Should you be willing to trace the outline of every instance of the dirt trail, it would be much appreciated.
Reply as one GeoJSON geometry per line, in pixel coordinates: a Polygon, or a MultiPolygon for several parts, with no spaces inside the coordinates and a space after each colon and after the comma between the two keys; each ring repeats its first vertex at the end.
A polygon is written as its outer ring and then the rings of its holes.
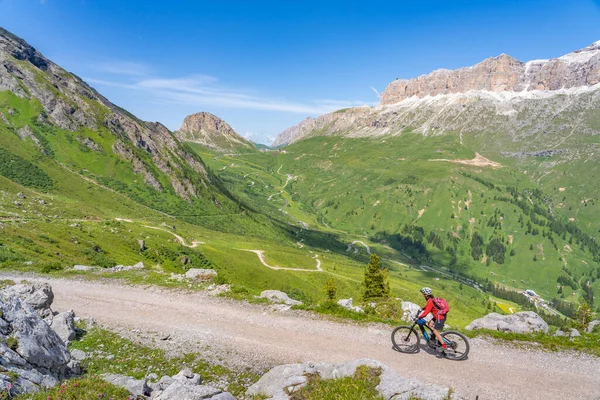
{"type": "Polygon", "coordinates": [[[59,310],[73,309],[80,317],[91,317],[114,328],[127,328],[153,332],[168,332],[177,345],[188,343],[208,344],[215,349],[231,349],[230,354],[236,353],[256,362],[285,363],[304,361],[340,362],[363,357],[375,358],[397,370],[401,375],[432,383],[447,385],[471,399],[478,395],[480,400],[497,399],[591,399],[600,395],[600,362],[600,358],[563,352],[549,353],[533,349],[517,349],[479,339],[472,340],[470,358],[462,363],[437,358],[423,351],[415,355],[400,354],[391,349],[390,327],[376,324],[362,326],[317,319],[300,311],[274,312],[264,305],[251,305],[221,298],[213,298],[201,293],[183,294],[156,288],[124,287],[113,283],[49,280],[55,291],[54,309],[59,310]]]}
{"type": "Polygon", "coordinates": [[[289,270],[293,271],[316,272],[321,272],[323,271],[321,267],[321,262],[318,258],[318,255],[315,254],[313,257],[317,262],[316,269],[310,269],[296,268],[288,267],[272,266],[268,264],[265,259],[263,250],[244,250],[247,251],[252,252],[256,254],[263,265],[271,269],[276,270],[289,270]]]}

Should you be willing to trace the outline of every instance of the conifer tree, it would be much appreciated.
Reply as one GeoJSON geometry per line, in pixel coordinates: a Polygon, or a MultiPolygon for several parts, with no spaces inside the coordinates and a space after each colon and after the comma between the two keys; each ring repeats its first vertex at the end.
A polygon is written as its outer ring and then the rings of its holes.
{"type": "Polygon", "coordinates": [[[325,283],[325,290],[328,300],[332,300],[331,301],[335,300],[335,299],[337,292],[337,285],[334,279],[330,278],[332,279],[328,279],[325,283]]]}
{"type": "Polygon", "coordinates": [[[377,255],[373,254],[370,257],[370,261],[365,270],[363,286],[364,285],[363,300],[366,301],[377,299],[388,298],[390,295],[390,289],[387,277],[387,270],[382,269],[380,263],[380,259],[377,255]]]}

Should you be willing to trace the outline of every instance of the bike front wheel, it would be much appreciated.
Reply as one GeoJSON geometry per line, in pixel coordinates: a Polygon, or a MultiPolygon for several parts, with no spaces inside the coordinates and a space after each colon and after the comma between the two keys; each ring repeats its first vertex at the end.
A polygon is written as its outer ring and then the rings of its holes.
{"type": "Polygon", "coordinates": [[[415,330],[408,326],[399,326],[392,331],[391,337],[394,349],[400,352],[407,353],[415,353],[419,351],[420,338],[415,330]]]}
{"type": "Polygon", "coordinates": [[[459,332],[453,331],[447,331],[440,333],[447,347],[444,351],[447,359],[454,360],[458,361],[466,359],[468,355],[470,347],[469,342],[466,336],[459,332]]]}

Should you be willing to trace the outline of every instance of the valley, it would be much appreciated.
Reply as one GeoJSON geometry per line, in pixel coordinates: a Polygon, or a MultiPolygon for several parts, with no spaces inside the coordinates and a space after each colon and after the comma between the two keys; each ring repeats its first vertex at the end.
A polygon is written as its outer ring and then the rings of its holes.
{"type": "MultiPolygon", "coordinates": [[[[448,386],[471,398],[587,398],[597,394],[598,378],[585,372],[598,369],[597,333],[590,323],[600,308],[600,191],[598,187],[600,131],[599,42],[556,59],[524,63],[503,55],[457,71],[440,70],[418,78],[391,82],[378,105],[342,109],[306,120],[282,132],[273,147],[257,146],[236,133],[229,124],[209,112],[195,112],[184,119],[179,130],[172,131],[159,122],[144,121],[115,105],[77,76],[61,68],[18,37],[0,27],[0,287],[21,280],[50,282],[55,289],[57,307],[96,320],[126,336],[135,330],[170,338],[151,345],[203,349],[223,362],[266,369],[280,363],[318,361],[337,363],[358,358],[377,358],[404,376],[448,386]],[[448,362],[425,352],[408,358],[391,349],[389,334],[394,325],[423,303],[423,285],[452,305],[446,329],[465,331],[470,323],[487,315],[536,316],[546,328],[537,333],[514,331],[502,325],[472,335],[473,353],[459,368],[445,368],[448,362]],[[368,299],[366,267],[378,255],[384,296],[368,299]],[[282,304],[272,304],[263,291],[282,291],[287,298],[282,304]]],[[[6,341],[0,349],[18,351],[18,343],[6,341]]]]}

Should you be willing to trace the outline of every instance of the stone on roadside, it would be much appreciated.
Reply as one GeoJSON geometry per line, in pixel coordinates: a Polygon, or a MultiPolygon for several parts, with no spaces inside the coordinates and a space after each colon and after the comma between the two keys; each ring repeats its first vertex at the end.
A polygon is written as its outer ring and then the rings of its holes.
{"type": "Polygon", "coordinates": [[[73,311],[63,312],[53,316],[50,326],[66,344],[75,339],[76,335],[74,320],[75,315],[73,311]]]}
{"type": "Polygon", "coordinates": [[[222,394],[222,390],[207,386],[200,385],[196,386],[188,385],[178,381],[175,381],[156,397],[153,399],[158,400],[194,400],[213,399],[214,396],[222,394]]]}
{"type": "Polygon", "coordinates": [[[186,385],[199,385],[202,383],[202,379],[200,375],[191,371],[189,368],[185,368],[177,374],[172,377],[175,381],[178,381],[186,385]]]}
{"type": "Polygon", "coordinates": [[[524,333],[541,332],[548,333],[548,325],[539,315],[532,311],[526,311],[508,315],[501,315],[496,313],[492,313],[485,316],[474,321],[465,328],[468,330],[486,329],[495,330],[503,332],[524,333]]]}
{"type": "Polygon", "coordinates": [[[107,382],[114,385],[125,389],[135,396],[150,396],[151,392],[151,388],[147,385],[145,380],[137,380],[128,376],[121,375],[117,374],[107,374],[102,375],[102,379],[107,382]]]}
{"type": "Polygon", "coordinates": [[[408,322],[412,322],[413,320],[418,314],[421,309],[422,308],[418,305],[414,303],[407,301],[402,301],[401,306],[403,310],[403,315],[401,318],[402,321],[408,322]]]}
{"type": "Polygon", "coordinates": [[[577,329],[573,328],[572,328],[569,336],[572,338],[577,337],[581,337],[581,335],[579,331],[577,329]]]}
{"type": "Polygon", "coordinates": [[[54,295],[51,286],[46,283],[36,283],[32,284],[18,284],[6,287],[0,291],[0,295],[4,295],[6,297],[18,297],[35,309],[42,318],[44,318],[52,315],[52,311],[50,307],[54,299],[54,295]]]}
{"type": "Polygon", "coordinates": [[[586,329],[586,333],[593,333],[595,328],[598,327],[600,328],[600,320],[594,320],[589,323],[587,328],[586,329]]]}
{"type": "Polygon", "coordinates": [[[72,269],[72,270],[77,271],[88,271],[98,268],[93,266],[79,265],[74,265],[72,269]]]}
{"type": "Polygon", "coordinates": [[[192,268],[185,272],[185,274],[186,278],[196,280],[203,281],[207,281],[212,279],[216,277],[217,276],[217,272],[215,270],[211,269],[204,269],[192,268]]]}
{"type": "Polygon", "coordinates": [[[88,356],[84,351],[78,349],[74,349],[70,351],[71,355],[71,357],[73,360],[82,361],[89,357],[88,356]]]}
{"type": "Polygon", "coordinates": [[[0,309],[2,313],[0,320],[0,364],[2,368],[10,371],[13,377],[8,380],[7,375],[0,373],[0,392],[7,390],[9,382],[13,388],[11,393],[15,394],[33,392],[56,385],[60,379],[66,378],[71,374],[67,365],[71,359],[65,344],[42,318],[32,306],[16,296],[6,297],[5,293],[0,293],[0,309]],[[14,343],[9,347],[6,342],[10,337],[14,343]]]}
{"type": "Polygon", "coordinates": [[[300,305],[303,303],[300,301],[294,300],[290,298],[287,294],[281,291],[277,290],[266,290],[260,293],[260,298],[265,298],[272,302],[277,303],[283,303],[291,306],[296,305],[300,305]]]}
{"type": "Polygon", "coordinates": [[[359,366],[364,366],[381,371],[379,384],[375,389],[386,399],[401,399],[411,396],[418,398],[437,400],[450,399],[463,399],[459,394],[449,394],[449,388],[436,385],[424,384],[416,380],[405,378],[399,375],[392,369],[374,359],[360,359],[341,364],[312,363],[279,365],[270,370],[248,389],[246,395],[250,397],[255,396],[263,396],[268,399],[279,400],[289,399],[288,394],[296,392],[307,384],[307,376],[311,374],[317,374],[324,380],[338,379],[353,376],[359,366]],[[395,397],[400,394],[407,394],[407,397],[395,397]]]}
{"type": "Polygon", "coordinates": [[[341,299],[336,303],[339,305],[351,311],[360,312],[364,312],[364,311],[361,307],[357,306],[353,306],[353,298],[348,298],[350,299],[341,299]]]}

